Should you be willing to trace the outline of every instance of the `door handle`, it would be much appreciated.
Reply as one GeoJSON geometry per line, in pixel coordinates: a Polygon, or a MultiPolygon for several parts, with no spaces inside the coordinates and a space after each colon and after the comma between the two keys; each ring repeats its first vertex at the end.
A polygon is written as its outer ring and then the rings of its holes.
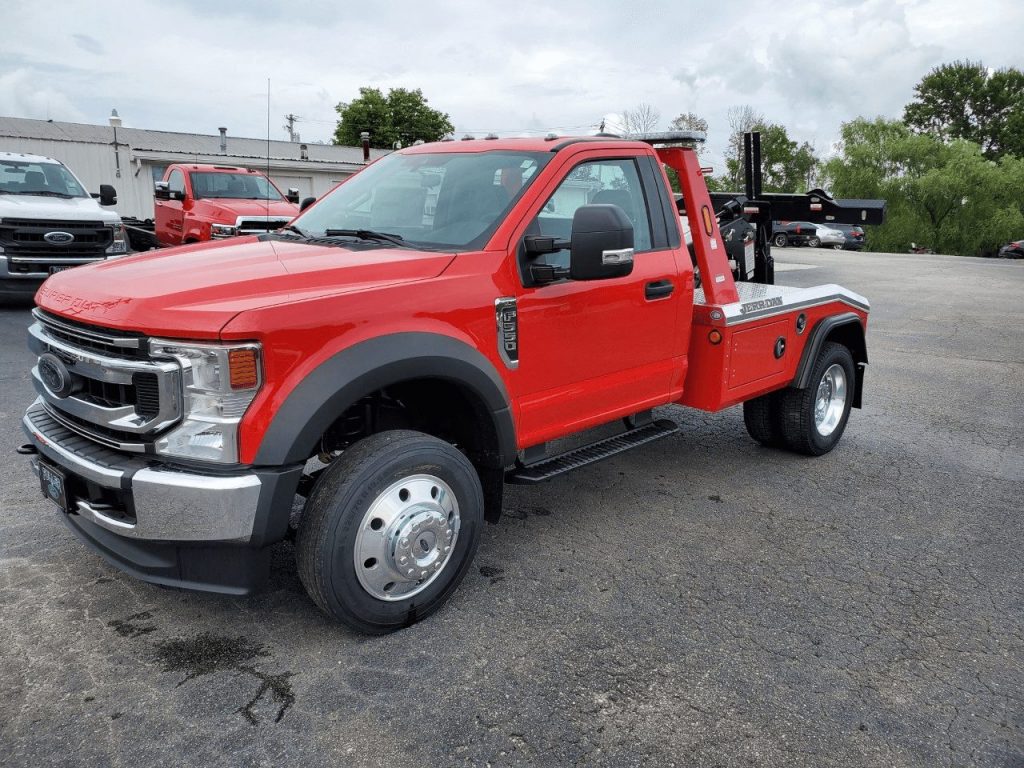
{"type": "Polygon", "coordinates": [[[666,279],[647,283],[645,287],[645,299],[652,300],[663,298],[668,296],[674,291],[674,284],[671,280],[666,279]]]}

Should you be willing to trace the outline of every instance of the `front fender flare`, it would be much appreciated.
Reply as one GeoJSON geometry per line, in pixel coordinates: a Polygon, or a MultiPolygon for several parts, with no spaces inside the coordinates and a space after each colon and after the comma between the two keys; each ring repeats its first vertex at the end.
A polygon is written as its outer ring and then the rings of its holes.
{"type": "Polygon", "coordinates": [[[502,379],[490,361],[476,349],[454,338],[434,333],[406,332],[383,336],[358,343],[337,353],[323,362],[298,384],[275,414],[261,442],[253,464],[265,466],[281,466],[303,462],[314,453],[320,436],[350,406],[366,395],[384,387],[415,378],[436,378],[456,383],[468,389],[478,398],[492,418],[498,441],[497,454],[493,459],[496,468],[500,468],[514,463],[517,449],[514,424],[508,395],[502,379]]]}

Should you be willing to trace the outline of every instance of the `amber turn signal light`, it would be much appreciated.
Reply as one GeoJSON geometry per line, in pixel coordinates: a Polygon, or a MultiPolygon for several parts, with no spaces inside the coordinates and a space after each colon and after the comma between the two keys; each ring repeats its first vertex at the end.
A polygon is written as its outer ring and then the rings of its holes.
{"type": "Polygon", "coordinates": [[[230,376],[230,385],[232,389],[249,389],[255,387],[258,383],[258,365],[256,349],[234,349],[228,352],[230,376]]]}

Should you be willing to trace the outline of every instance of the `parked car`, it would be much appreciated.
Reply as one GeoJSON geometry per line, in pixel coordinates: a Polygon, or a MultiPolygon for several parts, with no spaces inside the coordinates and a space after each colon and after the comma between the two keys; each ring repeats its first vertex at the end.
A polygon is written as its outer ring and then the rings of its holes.
{"type": "Polygon", "coordinates": [[[819,238],[821,247],[831,248],[836,250],[840,250],[844,248],[846,240],[846,234],[832,225],[815,224],[817,231],[817,237],[819,238]]]}
{"type": "Polygon", "coordinates": [[[1024,240],[1018,240],[1007,244],[1001,247],[998,254],[1000,258],[1016,259],[1020,259],[1024,258],[1024,240]]]}
{"type": "Polygon", "coordinates": [[[783,247],[789,245],[816,247],[821,246],[821,241],[818,235],[818,225],[807,222],[776,222],[773,231],[772,244],[777,247],[783,247]]]}
{"type": "Polygon", "coordinates": [[[843,248],[847,250],[862,250],[865,246],[865,232],[861,226],[837,223],[830,223],[829,226],[842,232],[845,236],[845,240],[843,248]]]}
{"type": "Polygon", "coordinates": [[[0,301],[9,298],[30,298],[51,274],[77,265],[123,255],[129,251],[124,225],[117,213],[103,208],[116,205],[116,190],[111,185],[101,185],[99,193],[89,195],[84,186],[66,166],[53,158],[27,154],[0,152],[0,301]]]}
{"type": "Polygon", "coordinates": [[[262,173],[249,169],[225,166],[190,164],[175,164],[167,167],[163,181],[155,183],[155,235],[160,244],[170,246],[250,234],[261,234],[281,228],[299,213],[298,190],[289,190],[287,197],[262,173]]]}

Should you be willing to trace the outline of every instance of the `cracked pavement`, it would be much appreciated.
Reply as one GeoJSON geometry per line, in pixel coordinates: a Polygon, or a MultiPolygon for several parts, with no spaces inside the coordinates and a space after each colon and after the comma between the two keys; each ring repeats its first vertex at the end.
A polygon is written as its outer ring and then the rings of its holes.
{"type": "Polygon", "coordinates": [[[161,589],[123,576],[83,547],[57,517],[14,447],[23,442],[19,418],[33,398],[24,337],[28,308],[0,310],[0,441],[8,451],[0,476],[0,763],[12,766],[256,765],[353,766],[1024,766],[1024,535],[1020,528],[1024,479],[1024,262],[780,249],[778,283],[802,286],[836,281],[872,300],[865,409],[855,412],[836,451],[815,460],[758,447],[746,436],[739,407],[715,415],[668,407],[682,430],[663,440],[537,487],[507,487],[504,518],[485,530],[474,567],[449,604],[431,619],[386,638],[359,637],[328,621],[302,592],[289,543],[277,546],[269,588],[253,598],[236,599],[161,589]]]}

